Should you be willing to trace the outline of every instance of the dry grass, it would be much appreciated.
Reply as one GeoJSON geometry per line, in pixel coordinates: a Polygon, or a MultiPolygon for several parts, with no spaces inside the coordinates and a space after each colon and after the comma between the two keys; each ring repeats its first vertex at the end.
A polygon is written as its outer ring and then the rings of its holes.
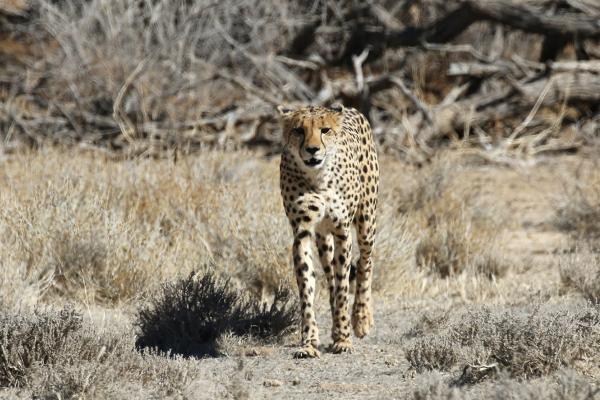
{"type": "Polygon", "coordinates": [[[436,372],[426,373],[418,378],[412,398],[416,400],[446,400],[494,398],[534,400],[538,399],[561,400],[590,400],[598,398],[600,392],[597,384],[592,383],[575,372],[568,369],[562,369],[550,376],[530,381],[520,381],[504,376],[496,382],[485,384],[465,390],[452,386],[447,378],[436,372]]]}
{"type": "MultiPolygon", "coordinates": [[[[268,160],[250,152],[207,152],[199,155],[157,160],[140,158],[124,161],[112,161],[97,153],[72,152],[67,157],[65,151],[48,148],[35,153],[12,156],[5,160],[0,171],[0,185],[7,189],[0,192],[0,262],[4,266],[0,281],[7,295],[1,300],[9,306],[33,306],[39,301],[67,298],[90,304],[116,305],[131,302],[157,289],[162,282],[214,264],[221,273],[243,283],[266,300],[282,285],[295,288],[289,264],[292,236],[279,198],[277,159],[268,160]],[[18,294],[24,291],[30,294],[27,299],[18,294]]],[[[453,184],[444,185],[439,195],[421,196],[422,200],[409,202],[410,209],[400,214],[399,207],[405,207],[414,187],[396,178],[402,174],[422,191],[429,184],[427,172],[414,174],[409,166],[384,158],[385,173],[380,198],[378,233],[376,239],[374,288],[378,293],[408,296],[420,295],[428,272],[433,270],[443,277],[447,271],[476,276],[502,275],[498,259],[488,246],[492,237],[486,219],[469,212],[458,200],[472,195],[456,189],[453,184]]],[[[441,161],[431,166],[456,180],[457,162],[441,161]]]]}
{"type": "Polygon", "coordinates": [[[82,321],[81,315],[76,314],[72,309],[65,309],[58,313],[38,312],[30,316],[2,315],[0,322],[0,342],[3,350],[0,356],[0,386],[27,386],[27,372],[38,363],[56,363],[60,353],[64,351],[70,336],[81,329],[82,321]]]}
{"type": "MultiPolygon", "coordinates": [[[[279,197],[277,161],[246,151],[229,152],[209,151],[197,155],[160,159],[142,158],[114,161],[101,154],[48,147],[36,152],[11,155],[0,163],[0,254],[0,305],[9,313],[24,313],[26,320],[42,306],[73,301],[78,309],[87,310],[81,326],[47,348],[65,362],[48,361],[41,367],[26,368],[10,385],[22,384],[35,395],[74,397],[130,393],[150,376],[162,375],[166,385],[144,388],[146,394],[184,393],[191,375],[198,376],[198,365],[162,355],[136,352],[135,309],[146,309],[164,282],[184,282],[192,271],[202,274],[209,270],[230,279],[231,289],[249,292],[243,296],[270,303],[278,286],[294,288],[290,260],[291,234],[279,197]],[[99,329],[92,310],[119,314],[124,321],[119,328],[99,329]],[[105,361],[81,355],[72,341],[89,346],[91,353],[120,348],[105,361]]],[[[514,280],[502,279],[502,247],[489,249],[482,239],[491,240],[497,210],[480,206],[479,193],[471,181],[472,167],[456,159],[440,159],[420,169],[383,156],[378,232],[376,240],[374,289],[377,303],[401,297],[402,304],[428,304],[434,308],[399,340],[415,371],[439,370],[451,375],[446,381],[456,381],[464,364],[499,362],[501,372],[516,377],[546,376],[565,366],[586,372],[585,359],[597,353],[593,331],[597,324],[588,306],[574,310],[571,306],[531,308],[495,307],[493,303],[510,303],[513,299],[514,280]],[[431,250],[440,255],[437,264],[420,264],[417,249],[443,228],[460,239],[449,248],[461,257],[457,260],[438,248],[431,250]],[[457,313],[453,306],[475,302],[488,304],[488,309],[469,305],[470,313],[457,313]],[[453,265],[454,273],[443,276],[438,265],[453,265]],[[561,351],[549,355],[547,346],[559,347],[561,351]]],[[[169,337],[183,346],[171,343],[161,347],[156,340],[148,345],[186,354],[203,340],[175,327],[178,314],[194,323],[187,326],[198,335],[202,319],[182,302],[160,303],[160,295],[154,302],[157,319],[146,319],[158,341],[169,337]]],[[[205,324],[211,342],[221,353],[234,357],[259,354],[272,357],[257,347],[227,330],[205,324]]],[[[327,303],[322,289],[317,303],[321,312],[326,313],[327,303]]],[[[60,325],[59,317],[53,314],[44,326],[60,325]]],[[[201,309],[208,303],[181,295],[201,309]]],[[[242,382],[230,390],[248,393],[242,382]]]]}
{"type": "Polygon", "coordinates": [[[598,159],[582,164],[578,170],[566,177],[562,194],[555,203],[555,214],[554,223],[557,228],[569,233],[574,240],[581,240],[598,243],[600,240],[600,172],[598,159]]]}
{"type": "Polygon", "coordinates": [[[198,372],[197,365],[178,359],[168,362],[159,354],[141,354],[133,351],[133,338],[131,334],[117,330],[100,330],[83,321],[82,315],[70,309],[55,311],[49,309],[33,313],[3,314],[0,318],[0,341],[3,350],[0,357],[0,387],[18,387],[22,388],[19,396],[50,399],[81,398],[121,398],[136,395],[151,397],[163,397],[171,393],[179,391],[189,383],[189,376],[198,372]]]}
{"type": "Polygon", "coordinates": [[[565,366],[575,366],[579,360],[588,360],[587,369],[593,366],[589,363],[600,351],[599,344],[600,313],[596,307],[577,304],[573,305],[548,305],[523,308],[498,309],[478,307],[453,318],[445,330],[415,340],[407,349],[406,356],[412,367],[418,371],[433,370],[448,371],[470,365],[497,365],[497,369],[504,371],[512,377],[532,378],[550,374],[565,366]]]}
{"type": "MultiPolygon", "coordinates": [[[[242,152],[225,157],[218,152],[177,162],[146,160],[111,162],[100,156],[78,155],[66,158],[61,151],[49,150],[41,153],[23,156],[5,162],[0,175],[1,185],[5,188],[0,195],[0,238],[3,243],[0,258],[6,272],[18,273],[36,289],[41,298],[66,297],[89,303],[117,303],[130,300],[151,290],[161,281],[211,263],[219,265],[223,272],[255,285],[254,290],[277,288],[282,280],[291,280],[287,273],[288,249],[291,238],[279,199],[275,196],[277,183],[275,168],[267,162],[259,162],[252,156],[242,152]]],[[[12,285],[12,280],[7,278],[5,283],[12,285]]]]}
{"type": "Polygon", "coordinates": [[[400,194],[399,211],[408,215],[416,223],[415,231],[420,232],[416,239],[415,258],[417,267],[425,271],[436,274],[443,278],[461,273],[465,271],[490,277],[501,277],[506,271],[507,265],[498,253],[498,247],[491,244],[499,241],[499,230],[497,225],[492,222],[492,218],[477,204],[478,197],[477,188],[466,190],[457,189],[457,183],[467,167],[457,156],[443,154],[437,156],[430,164],[423,167],[417,172],[413,182],[400,194]]]}
{"type": "Polygon", "coordinates": [[[600,304],[600,254],[592,250],[588,247],[584,246],[568,256],[567,260],[561,260],[559,264],[561,281],[564,288],[568,290],[574,290],[582,295],[586,299],[595,304],[600,304]]]}

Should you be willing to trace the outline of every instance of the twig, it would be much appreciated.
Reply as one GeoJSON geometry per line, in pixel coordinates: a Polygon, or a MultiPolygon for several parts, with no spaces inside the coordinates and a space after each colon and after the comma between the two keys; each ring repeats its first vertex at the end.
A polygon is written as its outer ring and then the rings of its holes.
{"type": "Polygon", "coordinates": [[[551,87],[553,83],[553,79],[551,77],[548,81],[539,96],[536,102],[525,119],[512,133],[507,140],[507,144],[510,146],[514,140],[529,124],[533,119],[543,102],[551,87]]]}
{"type": "Polygon", "coordinates": [[[431,125],[433,124],[433,119],[431,113],[429,109],[417,96],[413,94],[399,78],[395,77],[389,77],[390,81],[399,88],[402,92],[415,106],[423,115],[427,122],[431,125]]]}
{"type": "Polygon", "coordinates": [[[122,133],[128,142],[133,141],[133,133],[135,133],[135,126],[122,110],[122,106],[125,95],[129,90],[133,83],[144,70],[150,58],[148,57],[141,61],[125,80],[125,82],[119,91],[113,105],[113,117],[118,123],[122,133]]]}
{"type": "Polygon", "coordinates": [[[352,56],[353,65],[355,70],[356,78],[357,89],[358,93],[362,93],[365,86],[364,83],[364,77],[362,67],[362,65],[367,58],[369,53],[369,49],[367,47],[360,55],[356,56],[352,56]]]}
{"type": "Polygon", "coordinates": [[[237,85],[243,89],[254,94],[263,100],[273,105],[278,105],[282,103],[282,100],[258,88],[254,85],[238,76],[233,76],[223,71],[217,71],[216,75],[233,83],[237,85]]]}
{"type": "Polygon", "coordinates": [[[422,45],[425,49],[430,50],[449,53],[464,53],[469,54],[477,60],[486,63],[490,63],[494,61],[491,58],[476,50],[472,45],[466,44],[457,45],[447,44],[438,44],[423,42],[422,45]]]}
{"type": "Polygon", "coordinates": [[[314,71],[319,70],[320,66],[316,63],[311,61],[305,60],[299,60],[291,58],[281,55],[275,57],[275,61],[276,60],[285,64],[289,65],[296,66],[314,71]]]}
{"type": "Polygon", "coordinates": [[[454,103],[468,88],[469,87],[469,83],[468,82],[463,84],[462,85],[453,87],[450,91],[444,98],[435,108],[444,107],[454,103]]]}

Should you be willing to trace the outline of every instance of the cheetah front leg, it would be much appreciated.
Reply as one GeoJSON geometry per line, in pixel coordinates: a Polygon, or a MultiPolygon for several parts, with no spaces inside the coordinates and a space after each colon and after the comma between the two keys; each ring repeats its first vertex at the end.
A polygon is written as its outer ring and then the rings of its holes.
{"type": "Polygon", "coordinates": [[[316,233],[316,239],[317,247],[322,267],[327,280],[327,283],[329,291],[329,301],[332,318],[332,321],[335,315],[335,284],[334,277],[335,273],[332,264],[334,253],[334,242],[333,235],[328,232],[323,232],[319,233],[316,233]]]}
{"type": "Polygon", "coordinates": [[[311,245],[312,233],[306,229],[299,229],[295,236],[293,251],[295,273],[300,295],[301,309],[301,334],[302,340],[300,349],[294,353],[294,358],[312,358],[321,356],[318,349],[319,343],[319,334],[313,307],[315,292],[315,274],[311,254],[311,245]]]}
{"type": "Polygon", "coordinates": [[[349,228],[343,229],[337,229],[335,233],[335,241],[334,258],[332,262],[335,272],[335,278],[336,282],[335,289],[335,309],[333,317],[333,324],[332,335],[333,343],[330,350],[335,353],[349,352],[353,349],[350,337],[349,298],[349,274],[350,270],[352,242],[349,228]]]}

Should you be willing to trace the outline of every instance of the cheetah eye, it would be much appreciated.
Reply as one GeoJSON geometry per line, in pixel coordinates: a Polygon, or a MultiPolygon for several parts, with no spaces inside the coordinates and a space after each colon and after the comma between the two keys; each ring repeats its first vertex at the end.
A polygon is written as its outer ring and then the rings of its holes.
{"type": "Polygon", "coordinates": [[[325,134],[331,131],[331,129],[327,127],[323,128],[321,128],[321,133],[325,134]]]}
{"type": "Polygon", "coordinates": [[[304,133],[304,129],[301,127],[297,127],[292,129],[292,132],[297,135],[303,135],[304,133]]]}

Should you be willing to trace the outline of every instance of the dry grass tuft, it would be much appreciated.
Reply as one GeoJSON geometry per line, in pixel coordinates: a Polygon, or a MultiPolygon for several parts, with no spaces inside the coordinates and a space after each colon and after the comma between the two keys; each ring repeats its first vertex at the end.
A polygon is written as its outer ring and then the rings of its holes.
{"type": "Polygon", "coordinates": [[[32,315],[24,316],[5,314],[0,317],[0,346],[2,350],[0,354],[0,386],[25,386],[28,382],[28,373],[37,363],[52,364],[57,362],[67,343],[69,337],[81,329],[82,325],[82,317],[72,309],[66,308],[59,312],[45,312],[39,311],[32,315]]]}
{"type": "Polygon", "coordinates": [[[440,373],[436,371],[428,372],[419,375],[416,380],[415,388],[412,393],[412,400],[450,400],[458,398],[458,393],[456,393],[454,389],[450,388],[448,383],[444,377],[442,377],[440,373]]]}
{"type": "Polygon", "coordinates": [[[491,221],[473,214],[474,204],[466,204],[453,192],[447,192],[444,196],[423,208],[421,216],[421,235],[416,244],[415,257],[417,266],[423,270],[436,274],[443,278],[467,272],[474,274],[480,274],[489,278],[500,277],[506,273],[508,266],[499,254],[496,244],[498,240],[498,231],[494,231],[491,221]]]}
{"type": "Polygon", "coordinates": [[[577,171],[569,180],[565,185],[564,193],[555,206],[555,211],[554,224],[557,228],[570,234],[573,239],[589,241],[598,243],[600,240],[600,173],[598,161],[597,160],[589,164],[582,165],[582,169],[577,171]]]}
{"type": "Polygon", "coordinates": [[[435,333],[444,328],[447,324],[451,315],[449,311],[441,311],[439,312],[430,312],[422,314],[419,318],[413,325],[405,335],[407,338],[416,338],[435,333]]]}
{"type": "Polygon", "coordinates": [[[449,337],[436,337],[435,340],[426,341],[422,340],[418,341],[407,349],[405,353],[407,359],[412,367],[419,373],[432,370],[447,371],[451,370],[458,362],[460,358],[456,343],[449,337]]]}
{"type": "Polygon", "coordinates": [[[502,376],[496,381],[484,383],[468,390],[460,390],[452,385],[448,378],[435,371],[421,375],[417,379],[416,386],[411,397],[415,400],[456,400],[460,399],[471,400],[486,398],[519,399],[528,400],[546,399],[551,400],[591,400],[597,398],[600,389],[597,384],[592,383],[584,377],[569,369],[562,369],[547,377],[533,380],[514,380],[507,376],[502,376]]]}
{"type": "Polygon", "coordinates": [[[568,259],[559,263],[561,283],[567,289],[573,289],[581,294],[588,300],[594,304],[600,304],[600,254],[585,247],[571,254],[568,259]]]}
{"type": "MultiPolygon", "coordinates": [[[[0,171],[0,262],[7,274],[20,275],[17,281],[25,282],[34,304],[40,299],[69,298],[89,304],[97,303],[111,305],[132,301],[155,289],[163,281],[178,275],[186,275],[198,265],[217,263],[226,267],[223,273],[250,284],[253,292],[270,296],[282,281],[293,282],[288,260],[291,235],[278,193],[277,171],[273,163],[259,159],[255,154],[241,152],[227,153],[213,152],[194,157],[182,157],[178,161],[142,159],[118,162],[81,152],[67,155],[61,150],[47,149],[38,153],[19,155],[4,162],[0,171]]],[[[15,280],[0,275],[2,288],[15,296],[2,298],[9,306],[22,302],[15,280]]]]}
{"type": "Polygon", "coordinates": [[[227,281],[219,279],[209,272],[200,278],[193,273],[186,278],[164,285],[161,293],[138,311],[137,320],[139,335],[135,345],[139,348],[151,348],[186,356],[215,356],[220,353],[217,344],[218,339],[223,335],[229,333],[240,337],[249,336],[266,341],[276,340],[293,331],[299,323],[297,298],[292,296],[288,290],[280,289],[276,291],[273,303],[269,308],[255,298],[246,298],[227,281]]]}
{"type": "Polygon", "coordinates": [[[547,375],[564,366],[574,367],[577,360],[594,355],[600,350],[598,346],[600,322],[600,313],[598,309],[590,306],[556,306],[549,305],[532,308],[499,310],[487,308],[478,308],[453,319],[446,330],[418,339],[407,348],[406,356],[412,367],[418,371],[429,370],[449,370],[458,365],[497,364],[499,369],[508,373],[513,377],[522,377],[529,378],[547,375]]]}
{"type": "Polygon", "coordinates": [[[80,313],[70,307],[59,311],[37,310],[32,313],[4,313],[0,317],[0,388],[18,388],[31,398],[63,399],[68,398],[130,398],[135,395],[144,398],[163,398],[167,395],[181,391],[199,371],[198,365],[178,359],[166,359],[164,355],[148,352],[141,354],[135,351],[130,333],[117,330],[102,331],[92,327],[80,313]]]}
{"type": "Polygon", "coordinates": [[[478,207],[477,200],[478,194],[476,189],[462,190],[457,188],[457,183],[465,168],[456,157],[440,155],[431,164],[423,168],[417,173],[415,182],[409,186],[400,200],[399,210],[408,214],[415,220],[417,225],[415,229],[420,231],[416,244],[415,253],[416,265],[421,269],[445,278],[467,271],[491,277],[502,276],[506,270],[506,264],[498,257],[496,249],[490,244],[497,242],[498,230],[493,228],[493,224],[478,207]]]}
{"type": "Polygon", "coordinates": [[[463,216],[459,215],[448,215],[444,216],[436,216],[430,220],[426,227],[423,235],[417,244],[415,255],[417,264],[419,267],[432,273],[436,273],[443,278],[461,273],[465,270],[470,260],[471,246],[474,245],[474,238],[470,233],[470,226],[463,216]]]}

